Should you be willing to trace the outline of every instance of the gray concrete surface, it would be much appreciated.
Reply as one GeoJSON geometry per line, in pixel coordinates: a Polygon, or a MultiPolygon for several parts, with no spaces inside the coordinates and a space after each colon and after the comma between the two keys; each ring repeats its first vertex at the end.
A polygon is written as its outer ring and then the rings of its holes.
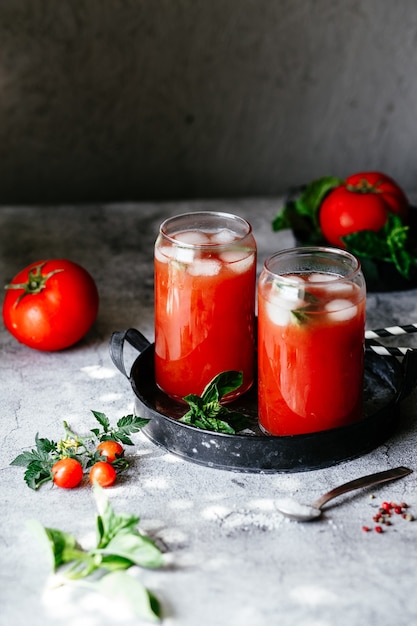
{"type": "Polygon", "coordinates": [[[366,169],[384,170],[406,188],[416,188],[417,169],[415,155],[417,132],[414,113],[417,101],[416,50],[417,13],[414,0],[252,0],[123,0],[83,0],[56,2],[52,0],[18,0],[0,2],[0,202],[112,201],[153,198],[228,197],[284,193],[287,188],[324,175],[344,176],[366,169]]]}
{"type": "MultiPolygon", "coordinates": [[[[224,626],[228,624],[263,626],[280,623],[288,626],[411,625],[417,614],[415,552],[417,525],[396,518],[383,535],[361,531],[382,500],[407,501],[417,515],[417,473],[396,482],[369,491],[344,496],[330,507],[321,521],[305,526],[283,519],[274,506],[276,498],[290,494],[310,501],[335,485],[367,473],[404,464],[416,470],[416,391],[403,402],[399,428],[391,439],[364,457],[324,469],[294,474],[245,474],[207,468],[183,461],[149,442],[142,434],[135,435],[130,468],[117,485],[107,491],[115,510],[140,514],[142,528],[164,546],[166,564],[161,571],[145,572],[142,579],[161,598],[166,626],[224,626]]],[[[260,264],[268,254],[293,243],[288,233],[273,234],[269,225],[281,201],[260,199],[210,202],[38,207],[0,207],[0,277],[4,284],[28,263],[43,258],[66,257],[81,263],[94,275],[100,292],[101,306],[97,322],[84,341],[61,353],[40,353],[18,343],[1,327],[0,332],[0,439],[1,443],[0,482],[1,515],[0,520],[0,622],[2,626],[102,626],[109,623],[131,626],[139,621],[101,597],[65,589],[47,590],[49,566],[46,556],[24,525],[28,518],[73,533],[85,546],[92,545],[95,510],[91,489],[86,485],[70,492],[46,485],[34,493],[23,482],[23,469],[8,465],[15,456],[33,445],[35,434],[55,439],[60,438],[64,419],[82,433],[92,427],[90,409],[105,412],[113,421],[132,410],[133,398],[129,383],[113,366],[107,349],[112,331],[134,326],[153,339],[152,246],[160,221],[169,215],[203,206],[237,213],[251,220],[258,243],[260,264]]],[[[417,321],[416,290],[400,293],[368,294],[368,327],[417,321]]]]}

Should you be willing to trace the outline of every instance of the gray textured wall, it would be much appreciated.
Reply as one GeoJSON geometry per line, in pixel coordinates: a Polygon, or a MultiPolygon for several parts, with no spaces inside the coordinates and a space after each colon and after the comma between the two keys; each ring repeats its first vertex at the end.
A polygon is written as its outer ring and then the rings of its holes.
{"type": "Polygon", "coordinates": [[[276,194],[290,186],[327,174],[343,176],[361,169],[380,169],[394,176],[405,188],[417,188],[417,122],[417,4],[416,0],[107,0],[0,0],[0,202],[7,202],[132,199],[276,194]]]}

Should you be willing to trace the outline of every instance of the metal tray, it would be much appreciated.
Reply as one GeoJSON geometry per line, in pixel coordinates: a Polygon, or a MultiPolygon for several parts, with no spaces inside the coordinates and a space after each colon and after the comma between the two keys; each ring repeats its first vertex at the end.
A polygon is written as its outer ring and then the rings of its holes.
{"type": "Polygon", "coordinates": [[[327,467],[366,454],[388,439],[399,425],[399,402],[410,393],[417,381],[417,354],[409,351],[401,363],[394,357],[382,357],[370,352],[365,354],[364,411],[362,419],[351,425],[310,434],[277,437],[264,435],[257,426],[257,391],[255,386],[239,399],[228,406],[247,413],[251,419],[251,427],[236,435],[217,433],[200,429],[177,421],[187,409],[167,397],[156,385],[154,375],[154,346],[136,329],[113,332],[110,342],[110,355],[115,365],[130,381],[134,394],[134,413],[151,421],[141,430],[151,441],[184,459],[206,466],[241,472],[299,472],[327,467]],[[140,352],[128,373],[125,366],[125,348],[126,342],[140,352]]]}

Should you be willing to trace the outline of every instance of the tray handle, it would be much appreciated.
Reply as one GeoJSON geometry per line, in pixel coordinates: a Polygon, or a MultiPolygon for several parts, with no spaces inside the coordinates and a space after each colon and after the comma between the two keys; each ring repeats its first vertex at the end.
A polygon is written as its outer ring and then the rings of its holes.
{"type": "Polygon", "coordinates": [[[415,386],[417,382],[417,353],[411,350],[406,353],[402,363],[403,375],[403,383],[400,390],[398,399],[401,400],[407,397],[411,392],[415,386]]]}
{"type": "Polygon", "coordinates": [[[119,371],[129,379],[130,377],[126,370],[124,356],[124,346],[126,341],[139,352],[139,354],[151,345],[147,338],[135,328],[130,328],[126,330],[113,332],[110,339],[109,350],[112,361],[119,371]]]}

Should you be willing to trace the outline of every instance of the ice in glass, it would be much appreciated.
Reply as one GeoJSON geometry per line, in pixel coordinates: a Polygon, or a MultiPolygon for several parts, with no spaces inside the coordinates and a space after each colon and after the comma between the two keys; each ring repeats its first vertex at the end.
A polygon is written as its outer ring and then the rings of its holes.
{"type": "Polygon", "coordinates": [[[358,260],[346,251],[328,248],[296,248],[275,254],[266,261],[258,283],[258,409],[260,426],[265,433],[275,435],[290,435],[321,431],[345,425],[360,419],[362,411],[365,311],[366,293],[365,284],[358,260]]]}
{"type": "Polygon", "coordinates": [[[154,259],[155,269],[155,376],[157,385],[170,396],[178,400],[191,393],[201,395],[204,388],[217,374],[229,370],[243,371],[243,384],[228,400],[242,393],[252,385],[254,368],[254,326],[256,266],[256,246],[251,227],[244,219],[234,215],[216,212],[197,212],[173,217],[162,223],[155,247],[154,259]]]}

